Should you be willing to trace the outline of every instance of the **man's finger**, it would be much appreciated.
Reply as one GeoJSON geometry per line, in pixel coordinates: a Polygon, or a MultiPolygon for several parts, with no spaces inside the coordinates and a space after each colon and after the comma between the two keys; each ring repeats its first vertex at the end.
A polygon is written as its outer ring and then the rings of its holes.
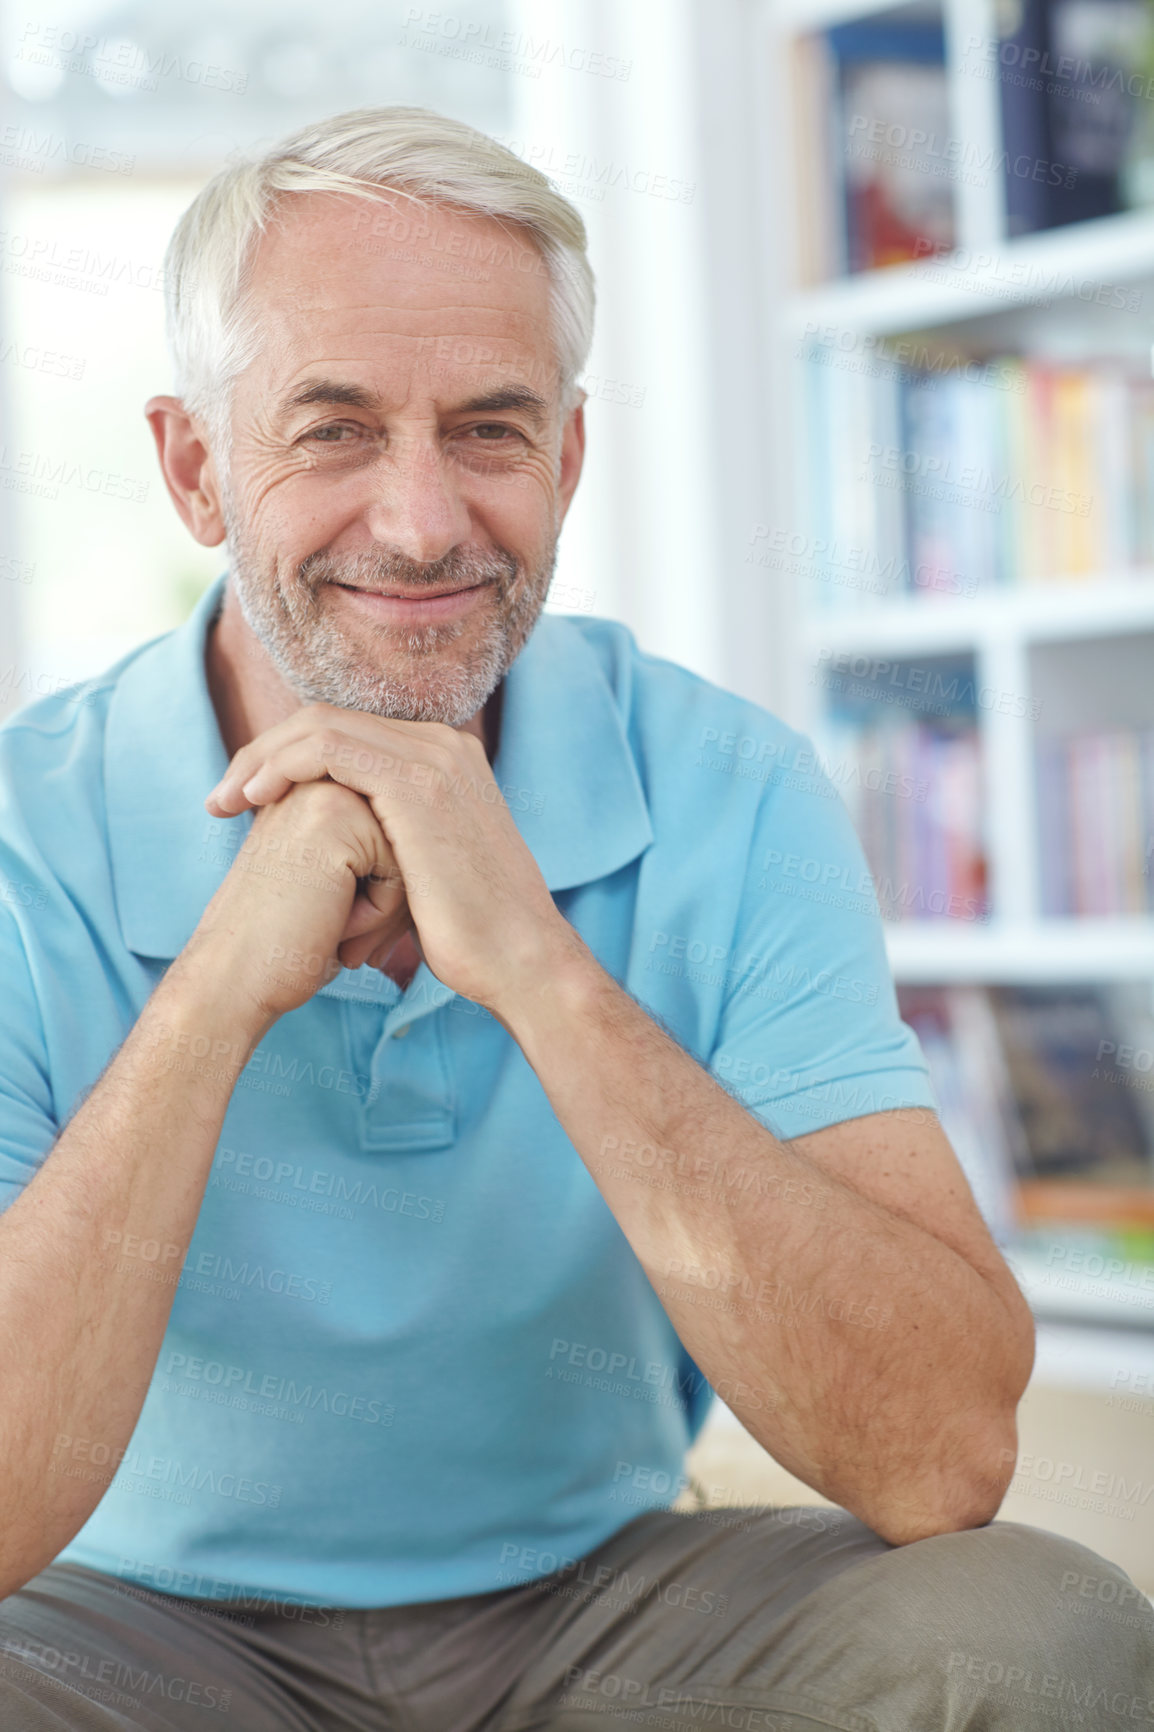
{"type": "Polygon", "coordinates": [[[378,894],[387,899],[377,904],[359,889],[337,949],[342,966],[352,968],[358,967],[383,946],[390,949],[414,925],[405,893],[381,887],[378,894]]]}
{"type": "Polygon", "coordinates": [[[236,752],[225,774],[206,799],[206,808],[215,816],[235,815],[250,806],[266,805],[281,799],[293,783],[330,777],[358,792],[368,793],[383,774],[409,760],[420,761],[421,753],[433,745],[443,746],[457,734],[469,742],[473,736],[432,723],[401,722],[361,712],[337,710],[330,706],[307,706],[236,752]]]}

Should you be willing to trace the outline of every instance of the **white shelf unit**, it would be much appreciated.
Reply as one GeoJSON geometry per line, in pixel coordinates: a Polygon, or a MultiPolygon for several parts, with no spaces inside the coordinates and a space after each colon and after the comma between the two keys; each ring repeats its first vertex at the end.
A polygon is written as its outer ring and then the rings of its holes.
{"type": "MultiPolygon", "coordinates": [[[[1035,760],[1039,735],[1069,726],[1154,725],[1154,571],[1125,571],[951,599],[942,597],[818,607],[807,578],[783,579],[782,609],[792,617],[792,677],[784,703],[791,720],[822,741],[823,699],[811,673],[822,654],[885,660],[916,656],[972,655],[975,686],[1027,695],[1023,714],[979,709],[992,906],[988,922],[904,921],[887,927],[887,945],[896,980],[911,984],[1154,981],[1154,919],[1052,919],[1040,915],[1035,760]],[[1124,644],[1130,666],[1121,696],[1102,671],[1124,644]],[[1145,681],[1134,667],[1135,656],[1148,658],[1145,681]]],[[[806,484],[801,350],[817,334],[847,346],[872,339],[913,339],[980,356],[1021,353],[1076,359],[1125,354],[1148,365],[1154,342],[1154,211],[1141,211],[1007,239],[1000,173],[955,191],[956,252],[807,287],[800,208],[814,179],[803,97],[782,106],[771,133],[785,194],[775,215],[781,289],[773,311],[768,376],[776,391],[774,522],[794,525],[806,484]],[[1120,326],[1085,289],[1087,282],[1129,286],[1140,309],[1120,326]]],[[[889,7],[858,0],[763,0],[761,52],[772,56],[787,89],[797,39],[855,19],[940,17],[944,26],[952,134],[981,160],[995,160],[1001,144],[998,84],[968,75],[961,62],[968,40],[997,35],[994,0],[954,0],[889,7]]],[[[1026,1254],[1020,1271],[1039,1314],[1151,1327],[1154,1314],[1090,1280],[1069,1278],[1060,1286],[1026,1254]]]]}
{"type": "Polygon", "coordinates": [[[1154,278],[1154,212],[1134,211],[989,245],[960,246],[954,254],[862,274],[790,296],[783,307],[782,324],[791,336],[802,336],[814,325],[885,336],[967,322],[1008,309],[1046,307],[1066,297],[1069,282],[1132,283],[1141,278],[1154,278]]]}
{"type": "MultiPolygon", "coordinates": [[[[829,607],[803,617],[800,634],[808,666],[821,656],[849,656],[854,669],[906,657],[972,654],[987,791],[988,848],[993,911],[990,922],[979,931],[943,931],[941,923],[904,923],[890,931],[891,958],[898,980],[925,982],[944,979],[1055,980],[1154,974],[1154,921],[1143,918],[1108,920],[1041,920],[1039,913],[1034,784],[1035,733],[1060,724],[1064,708],[1042,682],[1035,652],[1047,645],[1108,645],[1118,639],[1149,639],[1151,681],[1154,685],[1154,574],[1137,574],[1064,587],[1040,585],[963,601],[909,601],[847,611],[829,607]],[[1002,711],[997,700],[1004,693],[1015,700],[1002,711]]],[[[806,726],[821,738],[821,713],[812,700],[806,726]]],[[[1081,694],[1093,712],[1094,693],[1081,694]]]]}

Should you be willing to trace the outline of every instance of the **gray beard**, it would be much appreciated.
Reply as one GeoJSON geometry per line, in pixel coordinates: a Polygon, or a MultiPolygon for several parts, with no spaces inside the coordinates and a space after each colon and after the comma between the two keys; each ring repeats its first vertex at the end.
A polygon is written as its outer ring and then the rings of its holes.
{"type": "Polygon", "coordinates": [[[422,565],[385,549],[338,557],[321,551],[307,557],[288,578],[263,576],[246,546],[242,531],[226,512],[228,565],[242,615],[285,681],[304,704],[321,702],[393,719],[444,723],[458,728],[481,709],[520,652],[540,614],[555,567],[557,536],[536,568],[523,568],[512,555],[456,547],[440,561],[422,565]],[[337,628],[319,601],[323,585],[335,582],[370,588],[404,587],[408,592],[487,583],[494,594],[479,632],[474,617],[407,628],[380,628],[381,661],[410,664],[403,677],[373,661],[371,649],[359,647],[337,628]],[[451,646],[469,630],[475,635],[459,659],[451,655],[451,646]]]}

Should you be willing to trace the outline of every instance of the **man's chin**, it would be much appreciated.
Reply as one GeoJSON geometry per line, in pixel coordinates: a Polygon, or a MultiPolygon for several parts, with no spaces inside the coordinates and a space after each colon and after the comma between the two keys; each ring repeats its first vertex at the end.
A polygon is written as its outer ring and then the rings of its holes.
{"type": "Polygon", "coordinates": [[[474,634],[462,621],[406,629],[370,624],[356,631],[337,630],[331,616],[324,638],[311,655],[296,658],[299,675],[294,682],[303,702],[323,701],[397,720],[446,722],[459,727],[483,705],[502,676],[507,658],[500,634],[491,628],[474,634]]]}
{"type": "Polygon", "coordinates": [[[417,676],[422,669],[430,671],[439,660],[447,673],[470,658],[470,652],[491,641],[495,634],[492,616],[408,625],[373,619],[351,621],[333,611],[327,617],[327,641],[354,666],[366,672],[378,670],[382,678],[405,680],[417,676]]]}

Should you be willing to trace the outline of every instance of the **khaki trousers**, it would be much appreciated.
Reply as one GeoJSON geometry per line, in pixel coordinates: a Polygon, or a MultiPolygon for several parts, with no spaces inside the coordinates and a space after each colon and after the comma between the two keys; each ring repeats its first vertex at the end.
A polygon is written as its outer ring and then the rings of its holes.
{"type": "Polygon", "coordinates": [[[1042,1732],[1042,1728],[1154,1728],[1154,1610],[1120,1570],[1073,1542],[1007,1522],[893,1548],[844,1511],[805,1508],[649,1513],[635,1519],[588,1557],[532,1584],[478,1596],[383,1609],[221,1607],[144,1590],[72,1565],[54,1564],[0,1605],[0,1729],[10,1732],[436,1732],[609,1732],[609,1728],[736,1728],[743,1732],[1042,1732]]]}

